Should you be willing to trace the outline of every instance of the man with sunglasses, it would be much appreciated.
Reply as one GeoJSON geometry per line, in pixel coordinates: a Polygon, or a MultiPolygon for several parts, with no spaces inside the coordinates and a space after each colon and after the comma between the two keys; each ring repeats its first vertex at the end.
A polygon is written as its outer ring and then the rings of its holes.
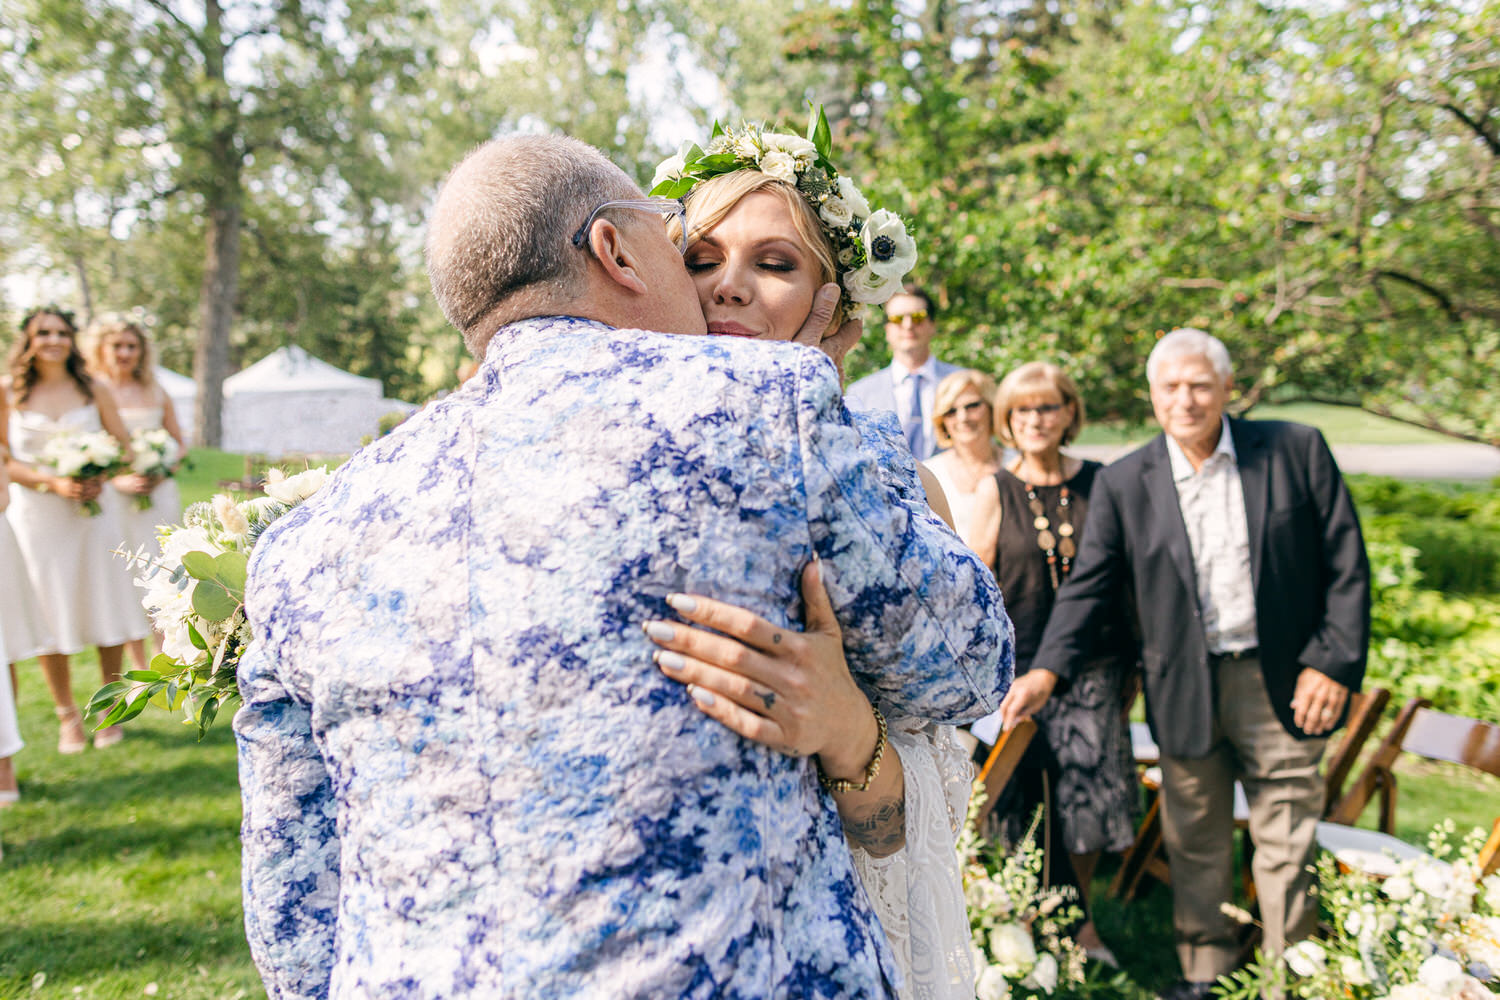
{"type": "MultiPolygon", "coordinates": [[[[997,705],[1009,672],[1010,630],[993,577],[919,498],[893,494],[842,406],[836,371],[826,355],[802,347],[708,336],[693,283],[663,221],[680,203],[648,198],[597,150],[561,136],[513,136],[481,146],[449,175],[434,207],[426,251],[435,297],[482,365],[465,385],[353,457],[313,499],[269,529],[256,546],[245,602],[255,641],[238,671],[243,707],[234,721],[241,762],[246,935],[270,996],[391,999],[752,996],[893,997],[898,974],[890,944],[858,883],[838,814],[810,758],[746,741],[695,707],[692,695],[653,663],[651,636],[671,631],[688,592],[734,602],[772,623],[768,643],[787,649],[815,638],[796,629],[804,567],[817,558],[851,669],[889,712],[959,722],[997,705]]],[[[879,742],[864,786],[879,768],[879,742]]]]}
{"type": "Polygon", "coordinates": [[[909,283],[886,303],[885,334],[893,356],[892,364],[853,383],[846,389],[846,401],[851,408],[862,410],[888,410],[898,415],[913,455],[919,460],[929,459],[938,448],[933,420],[936,387],[947,375],[960,369],[935,357],[930,348],[935,332],[936,309],[929,295],[918,286],[909,283]]]}

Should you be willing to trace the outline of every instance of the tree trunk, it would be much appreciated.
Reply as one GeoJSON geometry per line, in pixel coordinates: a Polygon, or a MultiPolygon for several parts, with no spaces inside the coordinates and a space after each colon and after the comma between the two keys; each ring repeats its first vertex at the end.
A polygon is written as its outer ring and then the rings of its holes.
{"type": "Polygon", "coordinates": [[[194,363],[194,378],[197,385],[197,426],[199,443],[208,447],[219,448],[222,442],[223,383],[228,373],[230,336],[237,297],[241,212],[237,170],[233,175],[235,183],[221,190],[221,200],[210,208],[207,221],[207,250],[200,296],[200,325],[194,363]]]}

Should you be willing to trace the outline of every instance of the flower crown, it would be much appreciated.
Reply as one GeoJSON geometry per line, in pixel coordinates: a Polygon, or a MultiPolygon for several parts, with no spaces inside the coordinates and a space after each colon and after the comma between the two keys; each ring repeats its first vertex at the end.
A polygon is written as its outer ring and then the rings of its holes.
{"type": "Polygon", "coordinates": [[[839,175],[830,160],[831,132],[822,107],[815,109],[805,138],[744,122],[739,128],[725,128],[716,121],[706,150],[689,141],[657,167],[650,194],[680,199],[702,180],[750,168],[794,186],[813,208],[833,246],[840,280],[851,301],[868,304],[881,304],[901,290],[903,279],[917,261],[916,245],[899,216],[882,208],[872,211],[868,202],[849,178],[839,175]]]}

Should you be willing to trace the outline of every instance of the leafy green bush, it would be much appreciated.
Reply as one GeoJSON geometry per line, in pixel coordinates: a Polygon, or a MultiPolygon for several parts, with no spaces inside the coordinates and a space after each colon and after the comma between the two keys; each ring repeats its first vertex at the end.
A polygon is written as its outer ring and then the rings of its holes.
{"type": "Polygon", "coordinates": [[[1350,487],[1363,520],[1367,540],[1406,545],[1416,549],[1415,568],[1420,574],[1423,588],[1451,594],[1500,595],[1500,491],[1489,489],[1446,491],[1425,484],[1373,477],[1351,477],[1350,487]]]}

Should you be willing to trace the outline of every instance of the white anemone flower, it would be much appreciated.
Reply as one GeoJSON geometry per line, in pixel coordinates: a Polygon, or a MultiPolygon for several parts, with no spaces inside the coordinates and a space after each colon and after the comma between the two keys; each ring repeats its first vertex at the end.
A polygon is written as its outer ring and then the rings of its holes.
{"type": "Polygon", "coordinates": [[[883,304],[901,289],[903,275],[883,276],[876,273],[870,266],[866,265],[848,273],[843,278],[843,283],[852,301],[863,304],[883,304]]]}
{"type": "Polygon", "coordinates": [[[861,235],[866,251],[867,266],[882,277],[901,277],[910,272],[917,262],[917,251],[915,242],[908,234],[904,224],[899,217],[885,209],[876,210],[865,222],[861,235]]]}

